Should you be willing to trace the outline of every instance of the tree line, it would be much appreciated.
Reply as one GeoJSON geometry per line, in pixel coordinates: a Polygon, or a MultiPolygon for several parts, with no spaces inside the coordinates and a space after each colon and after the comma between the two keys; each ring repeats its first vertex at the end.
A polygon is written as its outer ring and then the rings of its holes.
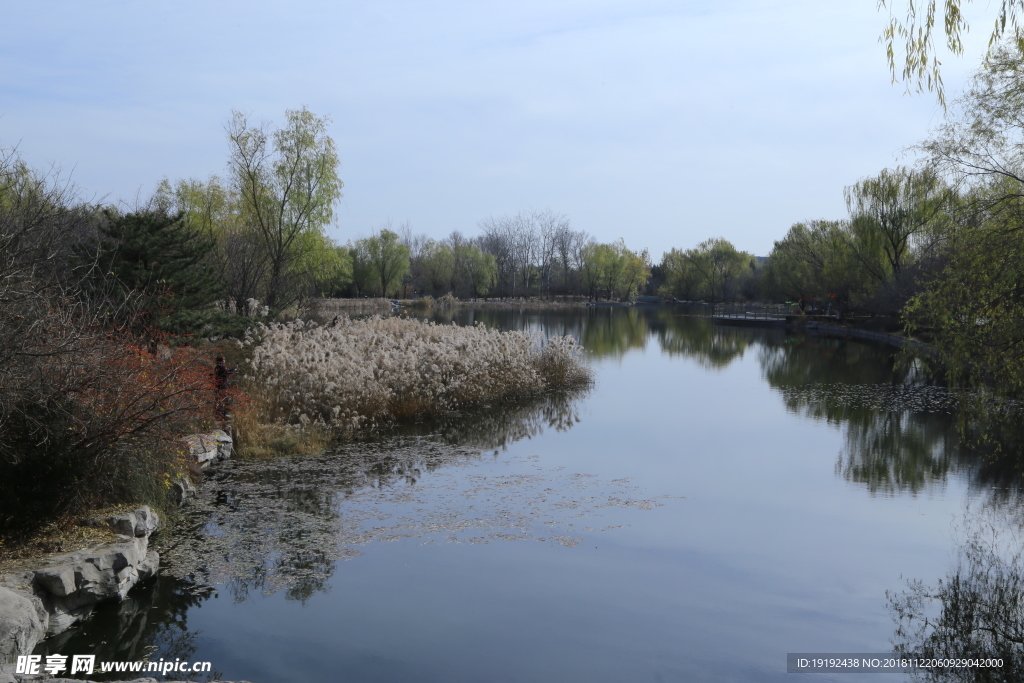
{"type": "Polygon", "coordinates": [[[965,92],[947,111],[944,122],[916,148],[920,160],[914,165],[884,169],[845,188],[847,217],[796,222],[763,260],[738,251],[724,240],[710,240],[691,250],[668,252],[654,274],[663,293],[683,298],[727,299],[733,296],[800,303],[802,307],[846,315],[886,316],[908,332],[931,341],[951,381],[962,386],[989,387],[1011,397],[1024,392],[1024,178],[1024,56],[1015,44],[996,49],[965,92]]]}
{"type": "Polygon", "coordinates": [[[461,298],[500,297],[586,297],[590,299],[631,300],[646,287],[650,271],[650,260],[646,251],[636,252],[629,249],[622,240],[612,243],[599,243],[584,231],[572,229],[568,217],[546,210],[532,210],[499,217],[490,217],[480,222],[481,234],[475,237],[467,237],[457,230],[441,241],[414,234],[407,224],[395,231],[388,226],[370,238],[356,241],[349,249],[355,266],[351,293],[357,296],[366,291],[382,294],[400,293],[404,296],[452,294],[461,298]],[[392,279],[384,279],[385,263],[397,264],[387,267],[392,279]]]}

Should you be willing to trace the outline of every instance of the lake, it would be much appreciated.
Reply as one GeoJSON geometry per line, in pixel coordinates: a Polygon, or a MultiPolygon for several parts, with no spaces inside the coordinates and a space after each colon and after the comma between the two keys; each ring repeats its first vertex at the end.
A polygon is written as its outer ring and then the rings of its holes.
{"type": "MultiPolygon", "coordinates": [[[[785,673],[789,652],[884,653],[894,648],[895,622],[887,593],[899,595],[913,578],[932,584],[952,571],[971,520],[983,510],[1010,521],[1020,474],[1013,459],[984,458],[958,444],[955,400],[914,362],[887,346],[763,329],[713,325],[697,308],[641,307],[542,310],[460,309],[437,320],[572,335],[581,341],[597,378],[592,389],[488,406],[457,416],[409,425],[377,439],[345,444],[319,457],[227,463],[208,476],[178,535],[156,537],[165,566],[160,577],[38,651],[97,654],[100,660],[177,658],[212,662],[215,676],[264,683],[327,681],[511,682],[516,681],[788,681],[808,676],[785,673]]],[[[904,680],[903,674],[817,674],[813,681],[904,680]]]]}

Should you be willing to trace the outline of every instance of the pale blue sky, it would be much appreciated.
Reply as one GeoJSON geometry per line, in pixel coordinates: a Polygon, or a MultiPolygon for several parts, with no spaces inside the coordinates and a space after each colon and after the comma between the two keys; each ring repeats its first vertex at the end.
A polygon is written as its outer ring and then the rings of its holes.
{"type": "MultiPolygon", "coordinates": [[[[933,95],[904,95],[903,87],[891,85],[879,34],[886,21],[873,0],[588,0],[489,2],[458,0],[371,2],[292,0],[25,2],[0,0],[6,29],[0,43],[0,146],[16,145],[33,166],[61,165],[89,197],[129,201],[150,194],[159,180],[224,174],[227,154],[224,127],[232,108],[281,122],[284,110],[303,106],[332,118],[345,188],[331,235],[341,241],[368,234],[389,217],[437,238],[457,229],[475,235],[479,220],[523,208],[552,208],[604,242],[624,237],[631,248],[649,247],[655,259],[672,246],[689,247],[710,236],[725,236],[742,249],[765,255],[794,221],[845,216],[842,187],[899,162],[901,149],[920,140],[942,117],[933,95]]],[[[976,48],[970,59],[951,62],[944,76],[954,92],[981,55],[976,48]]],[[[975,29],[970,45],[985,43],[981,29],[975,29]]]]}

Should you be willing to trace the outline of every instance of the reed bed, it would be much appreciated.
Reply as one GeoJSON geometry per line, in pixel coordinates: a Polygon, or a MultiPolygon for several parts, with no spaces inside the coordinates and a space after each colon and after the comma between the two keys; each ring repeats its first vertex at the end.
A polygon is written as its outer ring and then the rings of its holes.
{"type": "Polygon", "coordinates": [[[274,324],[251,331],[246,341],[253,349],[246,378],[260,422],[300,429],[326,429],[337,434],[418,415],[449,412],[472,404],[552,389],[585,385],[591,381],[591,371],[573,337],[546,337],[519,331],[500,332],[481,325],[470,327],[437,324],[416,319],[375,317],[357,320],[341,317],[328,326],[301,321],[274,324]]]}

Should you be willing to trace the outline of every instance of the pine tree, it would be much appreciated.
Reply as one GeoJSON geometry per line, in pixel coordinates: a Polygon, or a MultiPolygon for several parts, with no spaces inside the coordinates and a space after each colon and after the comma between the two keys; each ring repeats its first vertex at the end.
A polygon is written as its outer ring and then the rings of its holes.
{"type": "Polygon", "coordinates": [[[98,230],[99,236],[87,249],[79,249],[79,264],[88,264],[88,279],[94,291],[103,291],[123,300],[130,296],[138,297],[138,308],[148,324],[175,333],[203,332],[224,316],[212,306],[224,297],[225,285],[221,274],[207,266],[208,256],[214,247],[213,239],[189,225],[183,214],[169,215],[155,210],[119,215],[111,211],[105,211],[106,221],[98,230]]]}

